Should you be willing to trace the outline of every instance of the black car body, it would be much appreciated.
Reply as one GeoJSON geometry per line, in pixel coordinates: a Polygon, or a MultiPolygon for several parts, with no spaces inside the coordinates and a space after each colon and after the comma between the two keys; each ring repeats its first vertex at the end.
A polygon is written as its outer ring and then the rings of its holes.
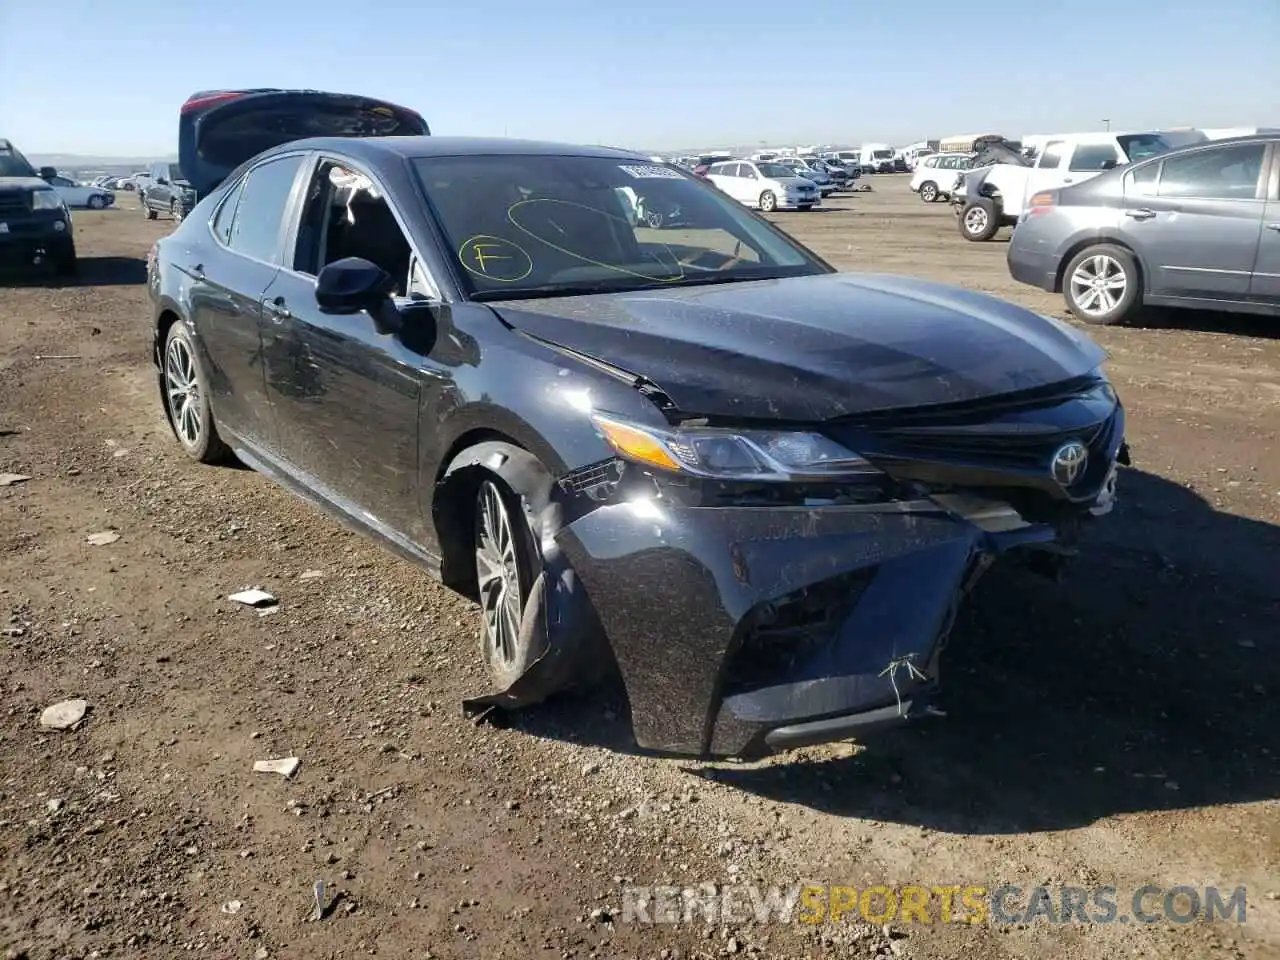
{"type": "Polygon", "coordinates": [[[1070,550],[1079,525],[1111,508],[1125,415],[1099,367],[1104,352],[1070,327],[980,294],[897,277],[843,275],[703,180],[624,151],[517,141],[414,137],[284,142],[232,171],[221,186],[191,178],[207,195],[183,224],[154,248],[148,270],[159,384],[174,431],[192,457],[212,461],[225,443],[244,461],[423,565],[482,604],[482,648],[494,682],[469,705],[519,707],[616,667],[624,682],[640,747],[701,756],[746,755],[851,736],[923,711],[958,601],[994,556],[1016,548],[1052,558],[1070,550]],[[651,230],[626,215],[626,190],[655,206],[678,204],[695,229],[651,230]]]}
{"type": "Polygon", "coordinates": [[[60,275],[75,273],[77,263],[70,212],[50,182],[57,175],[55,168],[47,167],[37,171],[9,141],[0,139],[0,265],[12,268],[50,267],[60,275]]]}

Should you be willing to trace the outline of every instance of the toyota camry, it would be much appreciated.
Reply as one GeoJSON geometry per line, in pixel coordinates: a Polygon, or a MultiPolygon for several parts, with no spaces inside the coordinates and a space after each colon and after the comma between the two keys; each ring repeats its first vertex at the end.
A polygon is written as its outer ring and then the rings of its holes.
{"type": "Polygon", "coordinates": [[[648,750],[703,756],[749,756],[865,734],[929,711],[942,649],[960,600],[996,556],[1015,553],[1048,570],[1074,551],[1080,529],[1112,508],[1118,462],[1127,462],[1124,411],[1102,369],[1104,351],[1070,325],[978,293],[904,277],[843,273],[699,177],[626,150],[507,140],[434,137],[414,112],[378,101],[311,92],[219,93],[184,110],[181,169],[202,200],[150,253],[148,274],[159,396],[180,446],[201,463],[234,456],[425,568],[480,605],[480,655],[492,681],[467,703],[472,709],[519,708],[616,671],[624,684],[637,743],[648,750]],[[635,206],[682,213],[660,229],[634,214],[635,206]]]}

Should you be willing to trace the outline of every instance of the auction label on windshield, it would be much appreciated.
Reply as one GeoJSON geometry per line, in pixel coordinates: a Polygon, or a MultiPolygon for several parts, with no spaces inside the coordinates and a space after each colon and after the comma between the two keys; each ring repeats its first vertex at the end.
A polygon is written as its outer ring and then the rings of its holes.
{"type": "Polygon", "coordinates": [[[620,169],[632,177],[639,179],[660,178],[683,179],[684,175],[673,169],[659,165],[621,165],[620,169]]]}

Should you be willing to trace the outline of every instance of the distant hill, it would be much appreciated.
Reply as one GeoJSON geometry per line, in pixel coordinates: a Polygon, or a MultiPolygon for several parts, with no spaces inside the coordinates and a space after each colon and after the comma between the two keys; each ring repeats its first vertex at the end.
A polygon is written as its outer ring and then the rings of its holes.
{"type": "Polygon", "coordinates": [[[59,169],[70,168],[109,167],[129,167],[133,169],[144,168],[153,162],[166,161],[176,162],[178,158],[174,155],[155,157],[81,155],[77,154],[38,154],[26,153],[27,157],[32,164],[38,166],[53,166],[59,169]]]}

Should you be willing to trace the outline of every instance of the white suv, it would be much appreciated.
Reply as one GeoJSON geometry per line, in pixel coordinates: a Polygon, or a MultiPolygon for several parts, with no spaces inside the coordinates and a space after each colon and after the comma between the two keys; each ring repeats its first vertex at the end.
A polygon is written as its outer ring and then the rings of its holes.
{"type": "Polygon", "coordinates": [[[910,185],[912,191],[918,193],[923,201],[928,203],[948,199],[964,172],[969,168],[970,154],[964,153],[937,153],[919,157],[910,185]]]}
{"type": "Polygon", "coordinates": [[[706,175],[708,180],[725,193],[749,207],[755,207],[765,212],[781,209],[808,210],[820,203],[819,188],[812,180],[799,176],[790,168],[780,163],[761,161],[732,160],[717,163],[711,166],[706,175]]]}

